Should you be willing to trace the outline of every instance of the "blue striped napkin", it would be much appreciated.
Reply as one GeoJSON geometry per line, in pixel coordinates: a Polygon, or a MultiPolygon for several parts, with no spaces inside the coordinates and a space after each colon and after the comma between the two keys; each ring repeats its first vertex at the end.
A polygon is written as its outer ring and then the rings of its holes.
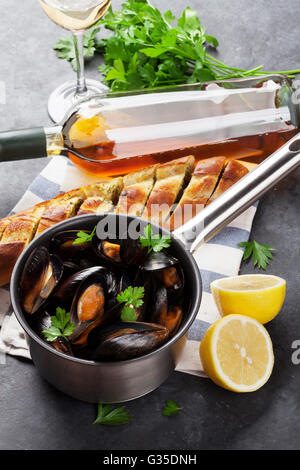
{"type": "MultiPolygon", "coordinates": [[[[237,244],[243,241],[247,241],[251,232],[252,224],[256,211],[256,206],[252,206],[209,242],[198,250],[195,255],[196,260],[201,271],[203,283],[203,294],[202,303],[197,318],[190,330],[183,354],[177,367],[178,371],[200,376],[205,375],[199,357],[199,344],[205,332],[210,325],[219,319],[219,314],[210,292],[210,282],[223,277],[238,275],[243,254],[242,249],[238,248],[237,244]]],[[[53,198],[60,192],[68,191],[72,189],[99,181],[99,177],[95,177],[85,174],[75,167],[70,161],[63,157],[55,157],[34,181],[13,210],[13,214],[45,200],[53,198]]],[[[2,354],[0,362],[5,362],[5,354],[30,358],[24,333],[11,310],[9,294],[9,287],[0,288],[0,323],[2,327],[0,333],[0,350],[2,354]]]]}

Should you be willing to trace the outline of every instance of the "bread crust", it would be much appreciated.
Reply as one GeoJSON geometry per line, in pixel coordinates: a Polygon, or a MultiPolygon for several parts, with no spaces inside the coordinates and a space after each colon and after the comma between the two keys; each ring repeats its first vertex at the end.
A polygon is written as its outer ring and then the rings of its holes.
{"type": "Polygon", "coordinates": [[[9,283],[10,281],[13,269],[19,257],[26,246],[26,243],[21,241],[17,241],[13,242],[0,244],[0,287],[5,285],[9,283]]]}
{"type": "Polygon", "coordinates": [[[124,177],[124,188],[120,196],[116,212],[122,214],[126,214],[134,216],[141,216],[154,185],[157,165],[156,165],[135,173],[132,173],[124,177]]]}
{"type": "Polygon", "coordinates": [[[40,220],[38,228],[36,234],[37,237],[46,230],[52,226],[69,218],[75,216],[79,208],[83,201],[82,197],[74,197],[74,198],[51,205],[45,210],[40,220]]]}
{"type": "Polygon", "coordinates": [[[113,203],[108,201],[104,201],[101,197],[90,197],[85,200],[77,213],[77,216],[95,213],[97,214],[100,213],[105,213],[112,212],[114,211],[114,207],[113,203]]]}
{"type": "Polygon", "coordinates": [[[156,182],[148,200],[145,210],[142,215],[144,218],[149,219],[153,222],[159,224],[163,224],[167,218],[174,205],[180,197],[186,184],[189,182],[194,167],[195,159],[193,156],[189,156],[160,165],[159,165],[156,171],[156,182]]]}
{"type": "Polygon", "coordinates": [[[206,205],[210,204],[225,192],[232,186],[250,172],[244,165],[239,162],[235,160],[230,160],[226,166],[223,173],[221,178],[213,194],[210,198],[206,205]]]}
{"type": "Polygon", "coordinates": [[[165,227],[172,231],[181,226],[189,220],[194,217],[202,210],[214,191],[226,161],[226,157],[216,157],[201,161],[197,164],[190,182],[176,208],[169,220],[165,223],[165,227]]]}

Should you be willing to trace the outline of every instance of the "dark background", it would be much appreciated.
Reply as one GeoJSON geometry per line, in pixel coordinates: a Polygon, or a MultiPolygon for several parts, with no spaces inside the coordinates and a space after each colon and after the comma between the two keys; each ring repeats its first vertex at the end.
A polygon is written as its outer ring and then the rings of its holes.
{"type": "MultiPolygon", "coordinates": [[[[300,339],[299,272],[300,220],[299,214],[300,175],[299,171],[288,178],[266,196],[260,205],[251,237],[275,247],[279,250],[269,272],[284,277],[288,284],[287,300],[280,316],[268,326],[274,345],[276,359],[274,373],[266,386],[255,394],[238,395],[222,390],[206,379],[175,373],[156,392],[126,405],[133,417],[131,425],[115,428],[91,425],[96,415],[96,406],[79,402],[64,396],[41,379],[31,363],[10,357],[6,361],[6,365],[0,365],[0,449],[270,449],[295,449],[300,447],[300,366],[293,365],[291,361],[293,340],[300,339]],[[166,418],[160,414],[167,399],[172,399],[185,409],[176,417],[166,418]]],[[[75,75],[69,64],[56,58],[51,46],[65,33],[45,16],[36,0],[1,0],[0,11],[1,20],[0,79],[5,81],[7,94],[5,105],[0,105],[0,130],[50,124],[46,107],[49,94],[58,85],[75,75]]],[[[187,4],[197,9],[208,33],[216,36],[220,42],[218,57],[231,65],[249,68],[262,64],[269,70],[300,67],[299,36],[300,4],[299,0],[211,0],[207,2],[197,0],[160,2],[153,0],[153,4],[164,10],[170,8],[178,15],[187,4]]],[[[5,216],[14,206],[32,180],[47,163],[41,160],[0,164],[0,217],[5,216]]],[[[96,69],[99,58],[87,65],[87,76],[98,77],[96,69]]],[[[242,273],[253,273],[251,264],[242,266],[242,273]]],[[[112,0],[115,7],[122,2],[112,0]]]]}

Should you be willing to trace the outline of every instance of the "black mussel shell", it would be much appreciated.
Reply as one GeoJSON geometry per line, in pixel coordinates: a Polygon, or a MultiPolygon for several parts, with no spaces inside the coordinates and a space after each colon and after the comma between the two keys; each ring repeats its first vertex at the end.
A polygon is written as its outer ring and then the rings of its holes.
{"type": "Polygon", "coordinates": [[[32,314],[36,312],[45,302],[49,297],[59,282],[63,274],[63,264],[60,258],[54,255],[50,255],[46,247],[41,246],[35,249],[31,254],[26,263],[22,274],[20,286],[20,293],[22,301],[22,306],[27,313],[32,314]]]}
{"type": "Polygon", "coordinates": [[[179,263],[179,261],[175,258],[168,254],[163,251],[159,252],[154,252],[153,250],[147,257],[144,264],[144,270],[152,272],[164,269],[175,265],[179,263]]]}
{"type": "Polygon", "coordinates": [[[66,261],[63,263],[64,267],[63,280],[67,279],[68,278],[73,275],[82,270],[82,267],[78,264],[75,263],[71,261],[66,261]]]}
{"type": "Polygon", "coordinates": [[[61,232],[55,235],[50,241],[49,248],[51,253],[53,253],[59,256],[64,260],[72,259],[77,256],[82,254],[91,248],[91,242],[87,242],[79,244],[74,244],[74,241],[78,238],[77,235],[80,230],[73,230],[61,232]]]}
{"type": "Polygon", "coordinates": [[[168,310],[168,296],[167,289],[163,286],[156,288],[156,290],[153,299],[153,308],[151,316],[151,322],[164,326],[165,327],[168,310]]]}
{"type": "Polygon", "coordinates": [[[122,274],[119,284],[118,290],[118,294],[122,292],[132,285],[132,281],[128,274],[127,273],[123,273],[125,274],[122,274]]]}
{"type": "Polygon", "coordinates": [[[28,322],[30,326],[36,334],[44,340],[45,340],[45,335],[44,337],[43,331],[48,329],[51,325],[51,316],[49,312],[43,309],[42,309],[35,313],[35,315],[31,315],[28,319],[28,322]]]}
{"type": "Polygon", "coordinates": [[[127,360],[142,356],[151,352],[161,346],[168,339],[169,333],[168,329],[159,325],[137,322],[124,322],[93,330],[89,336],[88,340],[92,355],[92,360],[119,360],[117,361],[127,360]]]}
{"type": "Polygon", "coordinates": [[[141,246],[139,239],[135,240],[131,238],[127,238],[125,239],[121,239],[120,244],[120,255],[122,262],[126,265],[135,265],[140,266],[144,264],[147,254],[147,248],[141,246]]]}
{"type": "Polygon", "coordinates": [[[73,357],[74,356],[70,342],[64,337],[58,337],[57,339],[50,343],[53,347],[57,351],[73,357]]]}

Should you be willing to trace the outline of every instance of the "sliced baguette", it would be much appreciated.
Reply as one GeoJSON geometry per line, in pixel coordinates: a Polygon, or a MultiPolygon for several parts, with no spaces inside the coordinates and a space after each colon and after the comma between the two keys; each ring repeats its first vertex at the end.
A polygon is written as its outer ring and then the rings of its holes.
{"type": "Polygon", "coordinates": [[[250,172],[243,164],[235,160],[230,160],[226,166],[221,178],[214,192],[208,201],[206,205],[210,204],[246,175],[250,172]]]}
{"type": "Polygon", "coordinates": [[[157,165],[155,165],[138,172],[127,175],[124,179],[124,188],[120,196],[116,211],[117,213],[135,216],[141,216],[154,185],[157,165]]]}
{"type": "Polygon", "coordinates": [[[147,205],[142,215],[144,218],[148,219],[157,224],[162,224],[167,218],[173,208],[173,206],[181,196],[185,185],[189,182],[194,167],[195,159],[193,156],[190,156],[175,160],[165,164],[159,165],[156,171],[156,182],[148,200],[147,205]]]}
{"type": "Polygon", "coordinates": [[[165,227],[172,231],[181,226],[189,220],[194,217],[202,210],[214,191],[223,169],[226,161],[226,157],[216,157],[211,159],[202,160],[197,164],[190,182],[176,208],[169,220],[165,223],[165,227]]]}
{"type": "Polygon", "coordinates": [[[115,207],[112,202],[103,200],[103,198],[99,197],[89,197],[84,201],[79,210],[77,213],[77,216],[96,213],[96,214],[103,213],[113,212],[115,209],[115,207]]]}
{"type": "Polygon", "coordinates": [[[75,216],[79,208],[83,202],[83,199],[80,197],[73,197],[72,199],[59,201],[58,203],[56,202],[48,207],[44,212],[41,217],[37,231],[35,236],[38,236],[46,230],[52,226],[58,223],[75,216]]]}

